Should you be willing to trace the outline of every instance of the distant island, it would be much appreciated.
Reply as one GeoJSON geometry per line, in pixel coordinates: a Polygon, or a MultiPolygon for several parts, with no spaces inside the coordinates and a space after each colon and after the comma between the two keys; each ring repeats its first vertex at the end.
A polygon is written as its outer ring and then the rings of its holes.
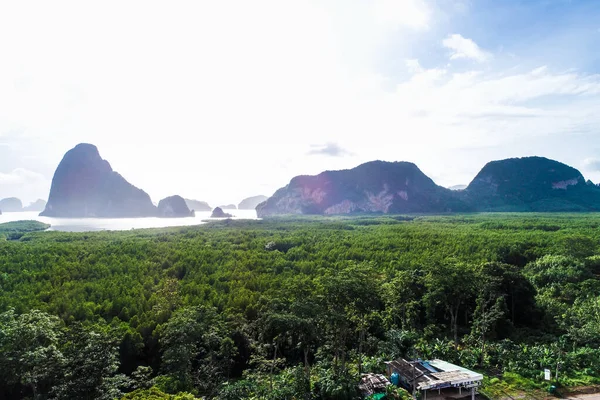
{"type": "Polygon", "coordinates": [[[4,211],[5,212],[19,212],[23,211],[23,206],[21,200],[15,197],[11,197],[9,198],[5,198],[1,200],[0,201],[0,210],[4,211]]]}
{"type": "Polygon", "coordinates": [[[212,211],[212,208],[207,202],[189,199],[184,199],[187,205],[190,210],[199,211],[212,211]]]}
{"type": "Polygon", "coordinates": [[[578,170],[560,162],[541,157],[525,157],[494,161],[486,164],[469,185],[461,190],[451,190],[437,185],[414,164],[405,162],[394,162],[372,161],[349,170],[335,171],[326,171],[316,176],[300,176],[293,178],[287,186],[280,189],[270,198],[257,206],[257,216],[262,217],[291,214],[319,214],[323,215],[365,213],[431,213],[497,211],[524,212],[585,211],[600,211],[600,187],[586,180],[578,170]]]}
{"type": "Polygon", "coordinates": [[[229,218],[233,217],[233,215],[225,212],[223,210],[221,207],[216,207],[213,211],[211,215],[211,218],[229,218]]]}
{"type": "Polygon", "coordinates": [[[240,202],[238,206],[238,209],[243,210],[254,210],[261,203],[267,200],[268,198],[267,196],[261,195],[256,195],[258,196],[253,196],[245,199],[240,202]]]}
{"type": "Polygon", "coordinates": [[[6,212],[38,212],[43,211],[46,205],[46,201],[39,199],[25,207],[23,207],[22,201],[14,196],[10,198],[5,198],[0,200],[0,210],[4,210],[6,212]]]}
{"type": "Polygon", "coordinates": [[[161,200],[158,205],[158,217],[190,217],[194,216],[194,212],[189,209],[187,205],[185,200],[180,196],[174,195],[161,200]]]}
{"type": "Polygon", "coordinates": [[[129,183],[119,174],[112,169],[108,161],[102,159],[95,145],[83,143],[68,151],[58,166],[53,177],[48,202],[44,210],[40,215],[52,217],[97,217],[108,218],[157,216],[157,210],[147,193],[129,183]]]}
{"type": "Polygon", "coordinates": [[[40,212],[44,210],[46,206],[47,202],[45,200],[39,199],[34,202],[23,208],[23,211],[34,212],[40,212]]]}
{"type": "MultiPolygon", "coordinates": [[[[541,157],[525,157],[493,161],[485,165],[468,186],[458,185],[448,188],[439,186],[413,163],[372,161],[347,170],[325,171],[315,176],[303,175],[292,178],[288,185],[278,190],[270,197],[258,195],[240,201],[239,210],[256,209],[259,218],[277,215],[323,215],[377,213],[387,214],[396,213],[513,212],[600,211],[600,187],[585,179],[579,170],[559,162],[541,157]]],[[[47,204],[41,199],[24,208],[19,199],[13,197],[0,200],[0,212],[36,211],[42,209],[41,216],[82,218],[89,217],[109,218],[132,217],[184,217],[193,215],[193,211],[208,211],[212,209],[206,202],[173,196],[167,198],[154,205],[146,192],[130,184],[103,159],[95,145],[82,143],[67,152],[55,171],[47,204]]],[[[217,218],[232,216],[223,210],[237,210],[235,203],[216,207],[212,214],[217,218]]]]}

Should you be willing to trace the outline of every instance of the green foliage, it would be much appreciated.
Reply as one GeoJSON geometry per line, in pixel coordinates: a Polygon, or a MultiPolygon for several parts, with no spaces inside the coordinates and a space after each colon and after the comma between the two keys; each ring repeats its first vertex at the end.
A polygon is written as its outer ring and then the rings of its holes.
{"type": "Polygon", "coordinates": [[[120,397],[122,394],[121,390],[129,385],[128,378],[118,372],[118,339],[113,331],[102,325],[76,325],[68,331],[67,340],[64,351],[66,361],[63,370],[63,382],[52,390],[57,397],[63,399],[73,399],[88,398],[110,400],[120,397]]]}
{"type": "Polygon", "coordinates": [[[359,377],[346,371],[339,373],[338,371],[322,367],[317,367],[315,373],[316,376],[314,384],[316,394],[319,399],[328,400],[352,400],[360,398],[357,387],[359,381],[359,377]]]}
{"type": "Polygon", "coordinates": [[[517,374],[508,372],[503,374],[502,379],[496,378],[484,378],[483,387],[479,390],[489,398],[509,398],[515,396],[522,396],[526,394],[536,399],[535,393],[540,391],[548,387],[549,383],[534,382],[534,380],[525,378],[517,374]]]}
{"type": "Polygon", "coordinates": [[[396,387],[392,385],[391,385],[387,387],[386,394],[386,398],[388,399],[409,400],[413,399],[412,395],[406,390],[402,388],[396,387]]]}
{"type": "Polygon", "coordinates": [[[34,399],[49,393],[52,387],[60,378],[62,368],[66,360],[59,347],[63,339],[61,328],[61,321],[56,317],[35,310],[29,313],[17,316],[12,309],[0,315],[0,376],[5,383],[12,386],[19,384],[30,388],[34,399]]]}
{"type": "Polygon", "coordinates": [[[255,380],[241,380],[233,382],[226,382],[222,387],[219,393],[218,399],[223,400],[232,400],[245,399],[256,398],[261,392],[266,391],[266,388],[261,388],[255,380]]]}
{"type": "Polygon", "coordinates": [[[175,395],[170,395],[163,392],[156,387],[153,387],[149,389],[139,389],[129,393],[121,398],[121,400],[195,400],[198,399],[191,394],[187,393],[179,393],[175,395]]]}
{"type": "Polygon", "coordinates": [[[204,393],[214,391],[234,352],[232,339],[228,337],[226,328],[213,309],[208,307],[198,306],[182,308],[174,312],[168,322],[157,327],[155,334],[160,338],[159,343],[162,349],[162,370],[171,380],[163,382],[162,386],[169,392],[191,390],[195,387],[201,388],[204,393]]]}
{"type": "Polygon", "coordinates": [[[0,241],[0,398],[115,399],[130,391],[126,398],[189,396],[225,399],[352,399],[357,396],[356,387],[361,372],[383,372],[383,361],[398,357],[439,358],[498,375],[506,385],[540,385],[544,368],[559,369],[559,384],[568,385],[594,381],[600,370],[600,269],[599,216],[593,214],[515,215],[472,214],[448,216],[299,218],[264,221],[229,221],[197,227],[90,233],[30,232],[17,241],[0,241]]]}
{"type": "Polygon", "coordinates": [[[4,238],[6,240],[17,240],[23,237],[26,233],[31,232],[42,231],[47,229],[51,226],[37,221],[16,221],[12,222],[0,223],[0,238],[4,238]]]}

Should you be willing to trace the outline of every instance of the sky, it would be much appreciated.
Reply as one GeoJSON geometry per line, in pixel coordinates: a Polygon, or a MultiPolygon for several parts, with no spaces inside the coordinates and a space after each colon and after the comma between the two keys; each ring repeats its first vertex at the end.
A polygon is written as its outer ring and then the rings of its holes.
{"type": "Polygon", "coordinates": [[[487,161],[538,154],[576,167],[590,180],[600,182],[600,2],[593,0],[283,0],[103,1],[0,1],[0,198],[15,196],[26,202],[47,198],[54,170],[67,150],[82,142],[95,144],[104,158],[131,183],[149,193],[155,202],[174,193],[215,205],[238,202],[251,195],[270,195],[296,175],[350,168],[371,160],[412,161],[441,186],[468,184],[487,161]]]}

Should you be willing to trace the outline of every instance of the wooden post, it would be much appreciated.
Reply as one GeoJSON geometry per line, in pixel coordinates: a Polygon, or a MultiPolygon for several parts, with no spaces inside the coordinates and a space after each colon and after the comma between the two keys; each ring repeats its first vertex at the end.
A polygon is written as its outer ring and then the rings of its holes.
{"type": "Polygon", "coordinates": [[[471,400],[475,400],[475,388],[473,388],[475,387],[471,388],[471,400]]]}
{"type": "Polygon", "coordinates": [[[412,364],[413,368],[412,386],[412,392],[413,398],[415,395],[415,367],[414,360],[412,364]]]}

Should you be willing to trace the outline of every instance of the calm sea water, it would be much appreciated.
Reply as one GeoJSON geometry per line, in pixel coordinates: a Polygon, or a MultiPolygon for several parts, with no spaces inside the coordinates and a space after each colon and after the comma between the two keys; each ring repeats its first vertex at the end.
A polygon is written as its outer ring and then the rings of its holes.
{"type": "MultiPolygon", "coordinates": [[[[50,230],[74,232],[78,232],[108,230],[125,230],[147,228],[151,228],[198,225],[204,223],[203,220],[210,220],[211,211],[205,212],[196,212],[196,217],[180,218],[121,218],[117,219],[105,218],[62,218],[40,217],[38,212],[21,212],[11,213],[7,212],[0,215],[0,223],[23,220],[34,220],[46,223],[51,225],[50,230]]],[[[234,219],[257,219],[256,210],[223,210],[235,216],[234,219]]]]}

